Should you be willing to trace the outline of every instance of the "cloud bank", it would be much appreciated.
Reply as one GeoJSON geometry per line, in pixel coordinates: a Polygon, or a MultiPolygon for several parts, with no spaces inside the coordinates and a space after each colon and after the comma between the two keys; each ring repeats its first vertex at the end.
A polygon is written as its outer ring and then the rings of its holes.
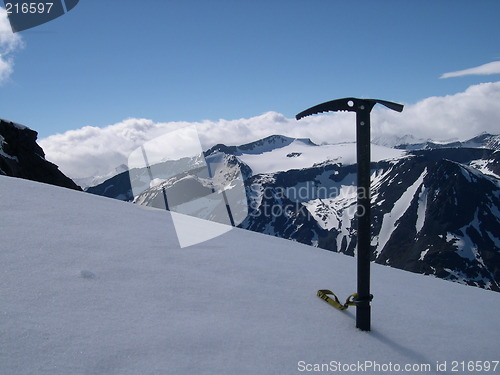
{"type": "Polygon", "coordinates": [[[9,78],[13,71],[14,62],[11,54],[16,50],[22,48],[23,44],[21,37],[17,34],[13,33],[8,19],[6,10],[0,7],[0,85],[9,78]]]}
{"type": "MultiPolygon", "coordinates": [[[[229,145],[237,145],[253,141],[274,134],[310,138],[317,143],[335,143],[355,140],[355,113],[333,113],[307,117],[298,121],[274,112],[268,112],[259,116],[244,119],[192,122],[154,122],[148,119],[131,118],[115,124],[103,127],[90,126],[51,136],[40,141],[48,159],[58,165],[64,173],[73,178],[80,178],[107,174],[121,164],[126,164],[130,153],[145,142],[168,132],[190,125],[196,125],[203,148],[206,149],[218,143],[229,145]]],[[[500,127],[500,82],[491,82],[472,86],[463,92],[442,97],[430,97],[413,104],[406,104],[403,113],[397,113],[377,105],[372,112],[372,138],[381,137],[401,137],[409,134],[419,139],[447,140],[454,139],[464,140],[485,132],[498,134],[500,127]]]]}
{"type": "Polygon", "coordinates": [[[458,71],[445,73],[439,78],[443,79],[471,75],[483,75],[500,74],[500,61],[497,61],[485,64],[480,66],[458,71]]]}

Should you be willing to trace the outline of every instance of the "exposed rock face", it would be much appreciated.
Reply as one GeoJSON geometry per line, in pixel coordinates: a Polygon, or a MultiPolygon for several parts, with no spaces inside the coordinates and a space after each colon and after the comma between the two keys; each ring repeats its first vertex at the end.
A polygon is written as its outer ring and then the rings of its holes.
{"type": "Polygon", "coordinates": [[[0,174],[15,177],[36,181],[77,190],[81,190],[81,188],[59,170],[58,166],[46,160],[43,149],[36,142],[38,133],[22,125],[0,119],[0,174]]]}

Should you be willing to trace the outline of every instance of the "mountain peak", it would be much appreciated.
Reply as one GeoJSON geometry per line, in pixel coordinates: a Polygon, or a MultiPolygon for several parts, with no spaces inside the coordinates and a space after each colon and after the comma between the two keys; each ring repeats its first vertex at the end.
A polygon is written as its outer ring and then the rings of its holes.
{"type": "Polygon", "coordinates": [[[6,126],[8,126],[19,129],[20,130],[25,130],[27,129],[35,132],[32,130],[28,127],[24,125],[0,118],[0,122],[6,126]]]}
{"type": "Polygon", "coordinates": [[[463,143],[464,147],[479,148],[485,148],[497,150],[500,150],[500,135],[495,135],[485,132],[484,132],[464,142],[463,143]]]}
{"type": "Polygon", "coordinates": [[[438,141],[429,139],[423,140],[410,135],[398,136],[394,135],[384,136],[378,136],[373,139],[373,143],[398,149],[409,150],[438,149],[436,148],[480,148],[496,150],[500,150],[500,135],[495,135],[485,132],[484,132],[470,139],[462,141],[455,139],[451,139],[438,141]]]}
{"type": "Polygon", "coordinates": [[[308,145],[313,146],[317,145],[308,138],[294,138],[282,135],[272,135],[262,139],[249,143],[239,146],[238,149],[242,151],[242,153],[258,154],[287,146],[294,142],[299,142],[308,145]]]}
{"type": "Polygon", "coordinates": [[[236,156],[240,156],[245,154],[254,155],[261,154],[288,146],[294,142],[298,142],[310,146],[318,146],[308,138],[294,138],[282,135],[274,134],[255,141],[238,146],[227,146],[223,144],[217,144],[205,152],[206,157],[207,156],[216,152],[222,152],[236,156]]]}
{"type": "Polygon", "coordinates": [[[46,160],[44,151],[36,142],[38,136],[37,132],[23,125],[0,119],[0,174],[4,175],[32,180],[79,190],[80,188],[70,179],[61,172],[56,165],[46,160]]]}
{"type": "Polygon", "coordinates": [[[430,140],[429,139],[425,139],[414,136],[410,134],[400,135],[386,135],[382,134],[377,136],[372,139],[372,143],[382,146],[389,147],[395,147],[403,145],[418,144],[423,143],[430,140]]]}

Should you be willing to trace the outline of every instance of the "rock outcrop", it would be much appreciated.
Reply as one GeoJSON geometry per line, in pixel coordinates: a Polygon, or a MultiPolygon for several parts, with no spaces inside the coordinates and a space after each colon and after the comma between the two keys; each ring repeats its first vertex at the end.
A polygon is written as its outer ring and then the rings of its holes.
{"type": "Polygon", "coordinates": [[[4,175],[36,181],[77,190],[81,190],[81,188],[59,170],[58,166],[46,160],[44,151],[36,142],[38,133],[25,126],[12,122],[0,119],[0,175],[4,175]]]}

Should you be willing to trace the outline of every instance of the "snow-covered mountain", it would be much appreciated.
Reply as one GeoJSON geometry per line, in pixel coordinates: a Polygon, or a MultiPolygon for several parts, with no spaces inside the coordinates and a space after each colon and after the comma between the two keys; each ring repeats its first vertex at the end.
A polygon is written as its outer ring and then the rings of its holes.
{"type": "MultiPolygon", "coordinates": [[[[463,147],[455,146],[404,150],[372,144],[372,260],[378,263],[493,290],[500,291],[500,153],[495,140],[499,137],[485,134],[465,142],[463,147]]],[[[204,153],[208,162],[215,157],[226,162],[227,177],[235,174],[230,172],[236,166],[242,170],[246,186],[249,214],[239,227],[354,256],[356,245],[356,155],[355,144],[316,145],[308,139],[295,139],[277,135],[241,146],[216,145],[204,153]]],[[[142,204],[164,208],[163,187],[176,185],[179,179],[173,178],[166,182],[146,190],[135,199],[142,204]]],[[[117,196],[132,196],[129,182],[125,172],[95,188],[108,191],[117,196]]],[[[134,173],[135,178],[146,178],[149,172],[145,170],[134,173]]]]}
{"type": "Polygon", "coordinates": [[[402,145],[423,144],[429,140],[424,139],[416,137],[410,134],[402,135],[403,136],[397,135],[385,135],[381,134],[372,138],[371,142],[378,145],[394,148],[402,145]]]}
{"type": "MultiPolygon", "coordinates": [[[[85,190],[90,187],[94,187],[109,179],[113,178],[113,177],[122,173],[128,171],[127,165],[123,164],[111,171],[103,175],[92,176],[84,178],[75,178],[74,181],[85,190]]],[[[102,193],[98,195],[103,195],[102,193]]],[[[125,200],[124,198],[120,200],[125,200]]]]}
{"type": "MultiPolygon", "coordinates": [[[[280,135],[274,135],[258,141],[240,146],[230,146],[218,145],[213,147],[206,152],[206,156],[219,152],[236,156],[240,160],[251,168],[253,174],[273,173],[284,171],[310,168],[317,165],[330,164],[340,164],[344,165],[356,163],[356,143],[347,143],[319,145],[314,144],[310,139],[291,138],[280,135]]],[[[377,145],[373,145],[371,152],[371,157],[373,161],[400,157],[405,154],[403,151],[377,145]]]]}
{"type": "Polygon", "coordinates": [[[500,149],[500,135],[494,135],[486,133],[484,133],[464,141],[457,140],[447,141],[440,141],[440,142],[428,139],[426,140],[416,138],[410,135],[402,136],[379,136],[373,139],[372,143],[398,149],[411,150],[431,149],[442,148],[473,148],[500,149]]]}
{"type": "MultiPolygon", "coordinates": [[[[455,157],[449,150],[434,150],[410,154],[397,160],[372,163],[372,260],[406,270],[433,275],[443,278],[499,291],[500,237],[499,215],[500,209],[500,184],[498,178],[486,175],[471,166],[472,162],[486,156],[498,162],[500,155],[499,151],[468,150],[468,159],[461,153],[455,157]]],[[[356,245],[356,188],[356,166],[326,165],[305,170],[253,176],[248,180],[251,213],[241,227],[289,239],[354,256],[356,245]]]]}
{"type": "MultiPolygon", "coordinates": [[[[84,190],[89,193],[125,201],[132,201],[134,197],[133,194],[130,179],[130,175],[128,169],[127,169],[101,182],[94,186],[86,187],[84,190]]],[[[87,178],[86,181],[90,181],[87,178]]]]}
{"type": "MultiPolygon", "coordinates": [[[[8,375],[45,374],[57,375],[110,374],[219,374],[248,374],[357,373],[378,374],[396,372],[418,374],[469,373],[498,373],[498,312],[500,308],[500,294],[372,264],[372,332],[362,332],[355,328],[353,307],[341,313],[316,296],[317,289],[330,288],[343,298],[356,290],[356,263],[354,258],[242,229],[234,229],[212,240],[182,249],[177,244],[170,213],[25,180],[0,175],[0,263],[2,267],[0,274],[0,373],[8,375]]],[[[426,177],[417,169],[415,179],[425,181],[433,173],[428,171],[426,177]]],[[[194,235],[204,228],[192,227],[194,235]]],[[[432,194],[428,187],[428,202],[432,194]]]]}

